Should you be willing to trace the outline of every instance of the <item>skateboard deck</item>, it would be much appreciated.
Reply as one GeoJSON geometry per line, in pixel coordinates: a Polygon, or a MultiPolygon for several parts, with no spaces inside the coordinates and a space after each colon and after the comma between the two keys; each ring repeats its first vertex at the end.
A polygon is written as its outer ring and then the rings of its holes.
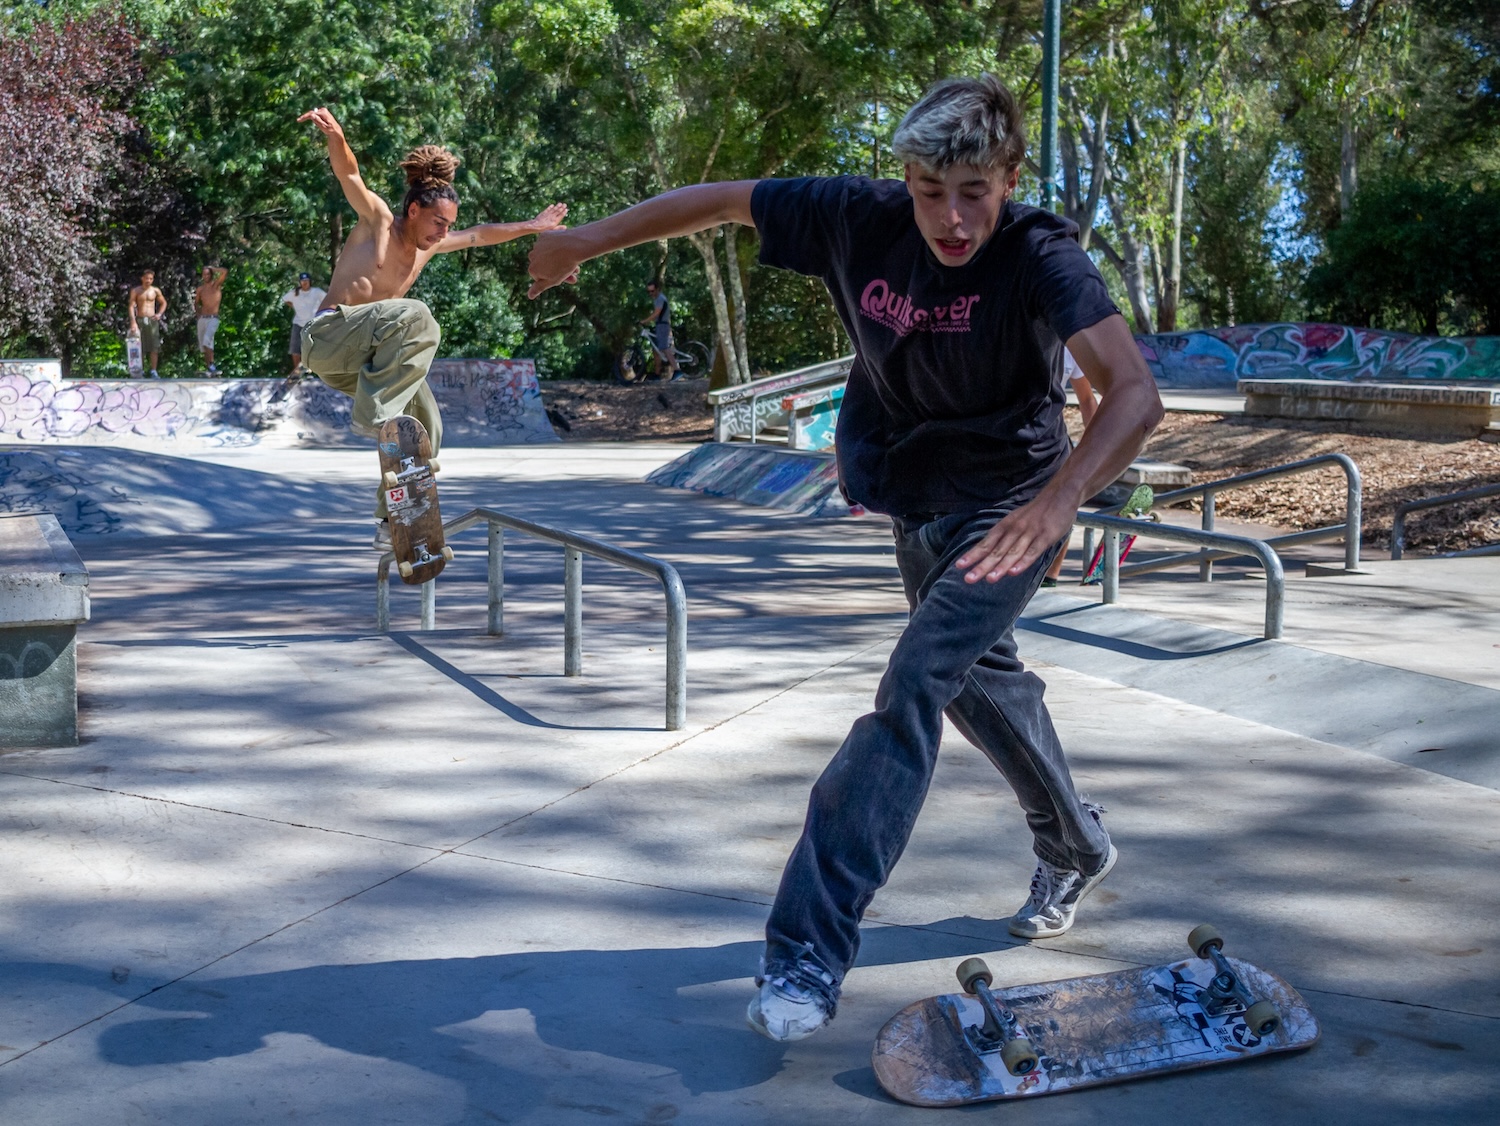
{"type": "Polygon", "coordinates": [[[973,958],[959,968],[972,974],[976,963],[983,974],[973,993],[942,995],[917,1002],[893,1016],[878,1035],[871,1059],[879,1083],[891,1096],[913,1105],[935,1107],[1045,1095],[1310,1047],[1319,1037],[1318,1023],[1297,991],[1277,975],[1218,952],[1218,960],[1199,956],[1175,963],[1052,982],[988,990],[984,964],[973,958]],[[1013,1018],[1005,1044],[981,991],[1013,1018]],[[1222,993],[1225,972],[1238,978],[1239,993],[1222,993]]]}
{"type": "MultiPolygon", "coordinates": [[[[1130,519],[1155,519],[1150,513],[1154,500],[1154,492],[1150,485],[1143,484],[1136,487],[1117,514],[1130,519]]],[[[1104,542],[1100,541],[1079,585],[1088,585],[1100,581],[1103,568],[1104,542]]],[[[1137,537],[1133,535],[1121,535],[1118,562],[1123,563],[1132,549],[1137,537]]]]}
{"type": "Polygon", "coordinates": [[[130,376],[138,378],[144,376],[143,358],[140,336],[127,335],[125,338],[127,369],[130,376]]]}
{"type": "Polygon", "coordinates": [[[429,436],[418,420],[402,414],[383,423],[379,431],[378,451],[392,544],[400,578],[409,585],[420,585],[436,577],[452,557],[452,549],[445,545],[435,477],[439,465],[433,460],[429,436]]]}

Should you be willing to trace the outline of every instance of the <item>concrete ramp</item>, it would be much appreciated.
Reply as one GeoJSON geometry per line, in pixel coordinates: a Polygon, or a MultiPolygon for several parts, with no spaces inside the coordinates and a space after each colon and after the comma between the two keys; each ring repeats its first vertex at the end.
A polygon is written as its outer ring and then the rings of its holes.
{"type": "MultiPolygon", "coordinates": [[[[351,399],[310,377],[291,387],[283,379],[201,380],[62,380],[53,361],[0,361],[0,441],[124,446],[170,452],[257,445],[279,447],[367,446],[369,442],[349,432],[351,399]]],[[[444,417],[446,446],[503,446],[558,441],[544,411],[533,360],[436,360],[428,377],[444,417]]]]}
{"type": "Polygon", "coordinates": [[[648,483],[734,499],[749,504],[785,509],[811,516],[830,517],[851,515],[839,489],[836,463],[833,455],[791,451],[781,447],[713,442],[698,447],[645,477],[648,483]]]}

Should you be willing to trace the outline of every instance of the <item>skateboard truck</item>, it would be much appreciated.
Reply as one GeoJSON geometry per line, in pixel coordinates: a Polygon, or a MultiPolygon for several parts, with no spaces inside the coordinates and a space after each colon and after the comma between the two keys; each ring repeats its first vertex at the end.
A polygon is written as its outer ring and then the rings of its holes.
{"type": "Polygon", "coordinates": [[[1222,953],[1223,940],[1215,928],[1208,924],[1202,924],[1189,933],[1188,944],[1196,956],[1211,963],[1217,972],[1202,994],[1201,1003],[1205,1012],[1211,1016],[1218,1016],[1235,1007],[1244,1009],[1246,1024],[1255,1035],[1262,1038],[1273,1034],[1280,1026],[1280,1017],[1274,1005],[1269,1001],[1252,999],[1240,978],[1222,953]]]}
{"type": "Polygon", "coordinates": [[[1002,1062],[1011,1075],[1026,1076],[1038,1066],[1039,1058],[1029,1041],[1021,1032],[1014,1014],[997,999],[989,988],[993,977],[986,963],[981,958],[969,958],[958,966],[957,977],[963,991],[977,998],[985,1014],[982,1025],[964,1026],[964,1037],[979,1054],[1000,1053],[1002,1062]]]}
{"type": "Polygon", "coordinates": [[[453,549],[449,546],[445,545],[437,555],[431,553],[425,542],[414,547],[414,558],[410,561],[402,561],[398,563],[398,570],[403,579],[409,579],[414,572],[416,568],[434,563],[440,558],[445,561],[451,561],[454,557],[453,549]]]}
{"type": "Polygon", "coordinates": [[[439,463],[435,460],[430,460],[426,466],[417,465],[415,457],[403,457],[401,461],[399,470],[388,470],[383,475],[383,482],[386,488],[393,488],[402,483],[427,473],[434,475],[439,471],[439,463]]]}

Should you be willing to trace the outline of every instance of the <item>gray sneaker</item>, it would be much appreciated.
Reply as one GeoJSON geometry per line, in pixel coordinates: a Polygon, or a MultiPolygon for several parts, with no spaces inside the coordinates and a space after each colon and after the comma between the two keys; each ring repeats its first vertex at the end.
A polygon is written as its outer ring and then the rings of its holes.
{"type": "Polygon", "coordinates": [[[372,545],[373,549],[384,552],[392,550],[392,544],[389,519],[376,519],[376,529],[372,545]]]}
{"type": "Polygon", "coordinates": [[[749,1004],[746,1016],[750,1027],[773,1041],[788,1042],[802,1039],[813,1034],[831,1020],[822,997],[786,978],[768,978],[763,980],[759,991],[749,1004]]]}
{"type": "Polygon", "coordinates": [[[1008,923],[1008,930],[1014,936],[1029,939],[1049,938],[1064,934],[1072,927],[1078,903],[1106,877],[1115,865],[1118,855],[1117,849],[1111,844],[1104,864],[1094,873],[1086,876],[1075,870],[1055,867],[1041,860],[1032,879],[1029,899],[1008,923]]]}

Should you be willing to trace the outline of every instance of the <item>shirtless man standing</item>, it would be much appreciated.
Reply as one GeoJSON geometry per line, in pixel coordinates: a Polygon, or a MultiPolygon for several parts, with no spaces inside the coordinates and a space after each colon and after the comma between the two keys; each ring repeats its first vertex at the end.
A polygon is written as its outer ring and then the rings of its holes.
{"type": "Polygon", "coordinates": [[[162,326],[167,306],[165,295],[154,284],[154,271],[147,270],[142,273],[140,283],[131,289],[128,300],[129,318],[128,335],[140,337],[143,352],[149,357],[149,377],[159,379],[158,366],[161,344],[162,326]]]}
{"type": "MultiPolygon", "coordinates": [[[[302,328],[302,362],[330,386],[354,397],[352,429],[374,437],[383,421],[405,413],[419,420],[428,432],[434,455],[441,448],[441,419],[426,377],[440,340],[439,327],[425,303],[403,298],[434,254],[494,245],[560,227],[568,208],[557,202],[525,222],[483,224],[452,232],[459,202],[452,184],[459,160],[443,147],[421,145],[400,163],[409,184],[398,214],[365,185],[341,127],[328,109],[319,107],[300,116],[298,122],[312,122],[326,137],[331,166],[359,220],[342,249],[320,309],[302,328]]],[[[383,490],[377,496],[377,547],[388,546],[383,490]]]]}
{"type": "Polygon", "coordinates": [[[218,374],[214,354],[214,341],[219,322],[219,315],[227,269],[219,266],[204,266],[202,273],[201,284],[195,289],[194,298],[197,316],[197,333],[198,345],[205,361],[206,369],[209,374],[218,374]]]}

